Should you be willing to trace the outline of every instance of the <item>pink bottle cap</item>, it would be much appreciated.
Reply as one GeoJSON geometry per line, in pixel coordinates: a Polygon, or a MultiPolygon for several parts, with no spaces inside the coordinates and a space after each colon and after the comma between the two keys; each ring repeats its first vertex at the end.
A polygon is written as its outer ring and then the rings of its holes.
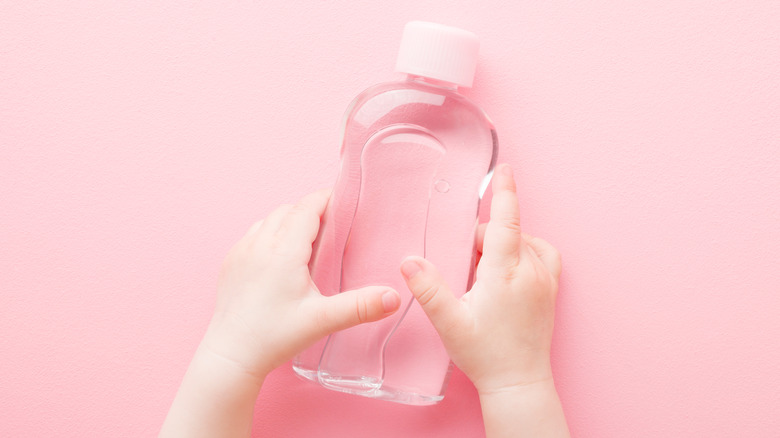
{"type": "Polygon", "coordinates": [[[403,34],[396,64],[396,71],[425,77],[456,84],[469,88],[472,84],[478,57],[479,41],[477,36],[470,32],[457,28],[429,22],[413,21],[406,24],[403,34]]]}

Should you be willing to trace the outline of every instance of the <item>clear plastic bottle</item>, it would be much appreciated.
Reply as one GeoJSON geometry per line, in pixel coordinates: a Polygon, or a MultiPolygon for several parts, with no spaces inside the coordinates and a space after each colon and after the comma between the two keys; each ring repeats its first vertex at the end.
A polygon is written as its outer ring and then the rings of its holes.
{"type": "Polygon", "coordinates": [[[370,285],[387,285],[401,293],[401,309],[390,318],[337,332],[296,357],[292,367],[300,375],[335,390],[414,405],[433,404],[442,399],[452,365],[438,335],[407,287],[399,271],[401,260],[410,255],[422,256],[434,263],[457,296],[466,292],[473,281],[475,248],[474,239],[479,203],[491,176],[497,153],[497,138],[491,122],[481,109],[457,91],[457,86],[471,86],[477,58],[478,40],[474,34],[455,28],[424,22],[409,22],[404,31],[396,69],[408,75],[405,81],[375,85],[357,96],[346,112],[341,151],[341,168],[316,241],[310,265],[313,279],[323,296],[370,285]]]}

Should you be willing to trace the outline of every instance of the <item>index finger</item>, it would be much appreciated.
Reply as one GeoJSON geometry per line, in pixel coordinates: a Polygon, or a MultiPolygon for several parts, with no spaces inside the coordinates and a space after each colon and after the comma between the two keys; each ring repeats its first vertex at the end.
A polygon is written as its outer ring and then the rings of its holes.
{"type": "Polygon", "coordinates": [[[330,189],[317,191],[305,196],[288,210],[279,227],[272,237],[272,247],[276,255],[291,257],[298,261],[308,262],[311,256],[312,244],[317,237],[323,215],[329,199],[330,189]]]}
{"type": "MultiPolygon", "coordinates": [[[[245,234],[244,239],[251,239],[263,228],[265,228],[265,234],[272,234],[276,232],[287,217],[290,209],[294,206],[290,204],[284,204],[274,210],[265,218],[254,223],[245,234]]],[[[298,203],[310,210],[319,217],[322,216],[327,205],[331,192],[331,188],[324,188],[304,196],[298,203]]]]}
{"type": "Polygon", "coordinates": [[[316,191],[305,196],[299,201],[299,204],[310,208],[317,216],[322,217],[326,208],[332,192],[331,188],[325,188],[316,191]]]}
{"type": "Polygon", "coordinates": [[[523,243],[520,222],[519,206],[512,169],[508,164],[503,164],[497,167],[492,180],[493,195],[490,212],[490,220],[485,231],[481,263],[486,263],[500,265],[518,263],[523,243]]]}
{"type": "Polygon", "coordinates": [[[294,206],[287,213],[283,221],[283,227],[281,234],[290,241],[291,245],[300,246],[307,246],[310,248],[317,236],[319,230],[321,219],[327,206],[330,196],[331,189],[321,189],[305,196],[294,206]]]}

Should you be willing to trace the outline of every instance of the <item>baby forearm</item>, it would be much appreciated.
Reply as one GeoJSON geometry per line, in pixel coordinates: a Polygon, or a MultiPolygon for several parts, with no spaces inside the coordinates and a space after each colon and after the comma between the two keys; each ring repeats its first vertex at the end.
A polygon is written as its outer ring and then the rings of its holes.
{"type": "Polygon", "coordinates": [[[511,387],[486,393],[480,393],[480,398],[487,438],[522,437],[569,437],[569,432],[561,405],[553,381],[551,379],[527,385],[511,387]]]}
{"type": "Polygon", "coordinates": [[[248,374],[236,364],[231,362],[209,350],[206,345],[201,344],[192,360],[160,433],[159,437],[250,437],[254,405],[264,378],[248,374]]]}

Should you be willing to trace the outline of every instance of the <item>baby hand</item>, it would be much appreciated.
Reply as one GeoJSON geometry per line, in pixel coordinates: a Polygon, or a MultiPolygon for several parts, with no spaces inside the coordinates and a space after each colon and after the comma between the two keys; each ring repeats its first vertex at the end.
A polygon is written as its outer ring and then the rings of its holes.
{"type": "Polygon", "coordinates": [[[471,290],[460,299],[456,299],[434,266],[423,258],[411,256],[402,262],[401,270],[410,289],[436,328],[453,361],[471,380],[481,394],[493,392],[552,379],[549,356],[553,326],[555,302],[561,269],[560,256],[556,249],[545,241],[521,233],[518,202],[511,168],[506,164],[497,168],[492,181],[493,193],[490,220],[482,237],[477,237],[477,247],[482,246],[482,256],[477,266],[476,280],[471,290]]]}
{"type": "Polygon", "coordinates": [[[263,377],[273,369],[287,361],[319,339],[332,333],[361,323],[379,320],[395,312],[401,303],[397,292],[386,287],[368,287],[325,297],[319,293],[310,276],[308,265],[312,250],[312,244],[317,236],[321,218],[329,198],[329,190],[309,194],[296,205],[283,205],[252,226],[247,233],[231,250],[224,261],[219,281],[217,306],[204,342],[205,346],[220,356],[234,362],[253,376],[263,377]]]}

